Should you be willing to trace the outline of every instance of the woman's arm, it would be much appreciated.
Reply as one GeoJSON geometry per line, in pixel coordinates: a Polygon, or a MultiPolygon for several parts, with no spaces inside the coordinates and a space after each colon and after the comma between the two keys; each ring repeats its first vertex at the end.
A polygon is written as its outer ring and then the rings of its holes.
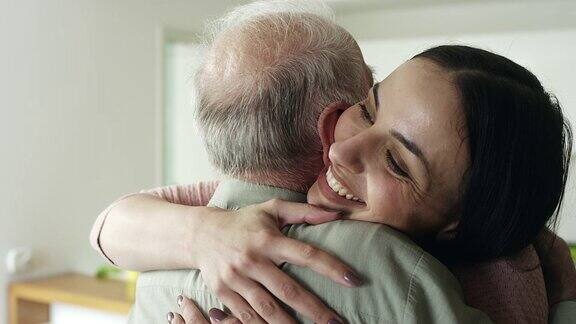
{"type": "Polygon", "coordinates": [[[303,288],[299,283],[277,268],[279,264],[286,262],[305,267],[348,287],[357,287],[360,283],[358,277],[349,267],[331,255],[308,244],[285,237],[280,230],[284,225],[300,223],[318,224],[338,219],[341,214],[333,211],[327,211],[311,205],[273,200],[236,211],[172,204],[150,194],[135,194],[119,201],[109,209],[99,236],[99,243],[110,259],[116,262],[121,267],[138,270],[199,268],[208,286],[235,314],[256,314],[265,320],[290,319],[273,295],[298,312],[311,319],[323,322],[339,317],[315,296],[303,288]]]}
{"type": "MultiPolygon", "coordinates": [[[[147,210],[143,208],[151,203],[150,199],[156,197],[155,209],[166,208],[166,214],[184,212],[183,208],[172,208],[174,204],[192,206],[204,206],[209,202],[218,184],[215,180],[211,182],[200,182],[189,185],[177,185],[157,188],[123,196],[108,207],[98,216],[91,231],[90,238],[91,246],[111,263],[122,267],[127,262],[126,266],[139,270],[155,265],[138,264],[138,259],[133,259],[134,254],[141,250],[141,246],[129,238],[139,235],[143,229],[138,227],[147,224],[113,221],[112,225],[107,223],[111,213],[129,218],[134,215],[126,212],[137,212],[141,215],[147,215],[147,210]],[[106,233],[119,233],[120,235],[102,237],[102,232],[106,222],[106,233]],[[105,243],[107,250],[102,249],[105,243]],[[120,249],[116,249],[120,245],[124,247],[120,249]],[[124,208],[122,211],[117,208],[124,208]],[[134,260],[125,260],[129,258],[134,260]]],[[[145,262],[154,262],[154,258],[145,262]]]]}
{"type": "MultiPolygon", "coordinates": [[[[192,254],[196,249],[194,229],[199,228],[214,209],[174,204],[166,201],[151,194],[134,194],[122,199],[111,206],[100,219],[101,227],[99,235],[93,234],[96,247],[106,256],[108,260],[120,268],[138,271],[197,268],[192,254]]],[[[98,229],[93,229],[94,233],[98,229]]]]}

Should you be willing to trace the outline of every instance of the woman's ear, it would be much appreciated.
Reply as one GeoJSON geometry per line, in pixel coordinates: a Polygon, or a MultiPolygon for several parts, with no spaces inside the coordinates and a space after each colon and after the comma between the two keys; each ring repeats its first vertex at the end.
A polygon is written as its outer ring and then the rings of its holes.
{"type": "Polygon", "coordinates": [[[436,240],[443,241],[445,241],[453,239],[456,235],[456,230],[459,224],[459,219],[455,219],[445,226],[436,236],[436,240]]]}

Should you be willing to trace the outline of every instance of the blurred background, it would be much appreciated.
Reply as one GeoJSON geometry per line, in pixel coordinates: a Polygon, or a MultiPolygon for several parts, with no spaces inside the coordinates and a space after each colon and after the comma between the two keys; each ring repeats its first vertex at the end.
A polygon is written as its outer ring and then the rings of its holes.
{"type": "MultiPolygon", "coordinates": [[[[60,303],[54,292],[62,286],[79,286],[73,277],[60,281],[8,288],[10,283],[31,279],[40,279],[64,273],[77,273],[92,276],[104,262],[89,246],[88,233],[98,213],[116,198],[123,194],[166,184],[183,183],[217,178],[209,165],[194,126],[193,113],[193,72],[202,53],[198,35],[207,20],[219,16],[230,7],[250,1],[218,0],[0,0],[0,237],[0,323],[8,323],[8,310],[30,313],[29,309],[46,312],[44,305],[51,304],[51,323],[122,323],[126,309],[115,304],[101,306],[107,295],[95,302],[60,303]],[[28,293],[32,289],[44,289],[39,293],[28,293]]],[[[559,99],[568,117],[576,127],[576,1],[544,0],[457,1],[443,0],[333,0],[327,2],[336,10],[338,22],[356,37],[369,65],[373,66],[379,81],[404,61],[425,48],[442,43],[460,43],[482,47],[507,56],[534,72],[559,99]]],[[[576,180],[571,177],[558,231],[565,240],[576,243],[576,180]]],[[[116,289],[124,295],[124,287],[101,288],[97,282],[93,288],[96,293],[116,289]]]]}

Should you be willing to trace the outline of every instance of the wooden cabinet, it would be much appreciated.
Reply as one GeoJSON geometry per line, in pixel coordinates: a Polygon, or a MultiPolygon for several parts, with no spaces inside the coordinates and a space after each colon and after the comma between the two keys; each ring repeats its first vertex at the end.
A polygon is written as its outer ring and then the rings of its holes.
{"type": "Polygon", "coordinates": [[[69,273],[42,279],[11,283],[9,290],[9,312],[10,324],[36,324],[49,322],[49,305],[55,302],[64,303],[119,314],[128,314],[133,302],[126,283],[121,281],[100,279],[79,274],[69,273]]]}

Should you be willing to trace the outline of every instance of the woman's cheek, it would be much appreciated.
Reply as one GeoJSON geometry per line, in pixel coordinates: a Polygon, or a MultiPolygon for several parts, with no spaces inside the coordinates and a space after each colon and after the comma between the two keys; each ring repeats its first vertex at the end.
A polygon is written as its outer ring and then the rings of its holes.
{"type": "Polygon", "coordinates": [[[387,174],[387,170],[380,173],[388,176],[379,177],[378,179],[372,179],[369,191],[370,202],[372,206],[370,209],[374,211],[374,216],[379,219],[382,219],[384,223],[390,222],[390,225],[398,224],[399,218],[403,214],[403,206],[402,204],[404,200],[401,185],[397,181],[387,174]]]}
{"type": "Polygon", "coordinates": [[[383,171],[387,176],[381,177],[378,182],[374,182],[371,187],[370,201],[377,202],[370,207],[375,222],[385,224],[404,232],[411,233],[411,225],[414,221],[411,216],[414,205],[411,199],[405,184],[388,173],[388,171],[383,171]]]}

